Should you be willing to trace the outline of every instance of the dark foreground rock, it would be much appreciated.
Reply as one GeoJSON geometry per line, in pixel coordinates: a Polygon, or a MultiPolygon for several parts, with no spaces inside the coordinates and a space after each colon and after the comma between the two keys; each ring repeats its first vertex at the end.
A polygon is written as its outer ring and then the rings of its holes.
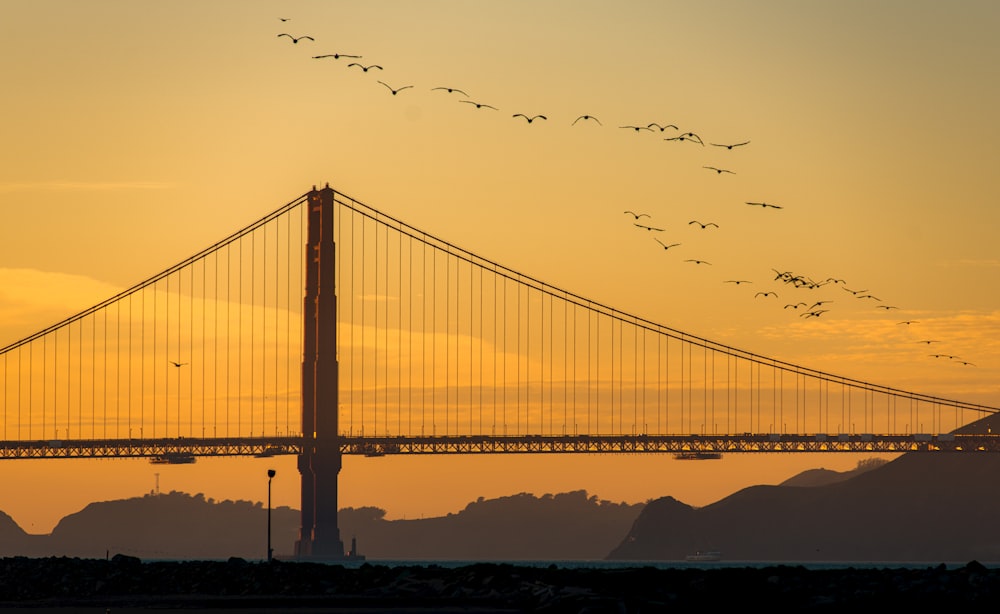
{"type": "Polygon", "coordinates": [[[556,613],[599,612],[630,613],[662,611],[741,609],[757,603],[772,611],[841,612],[845,606],[885,607],[897,612],[906,608],[956,610],[969,605],[993,606],[1000,601],[1000,572],[973,561],[961,567],[808,569],[800,566],[736,567],[700,569],[661,569],[650,567],[603,569],[522,566],[488,563],[456,567],[363,565],[357,568],[308,562],[248,562],[240,558],[227,561],[146,562],[120,555],[108,560],[15,557],[0,559],[0,611],[22,608],[193,609],[255,610],[269,608],[383,612],[406,611],[547,612],[556,613]]]}

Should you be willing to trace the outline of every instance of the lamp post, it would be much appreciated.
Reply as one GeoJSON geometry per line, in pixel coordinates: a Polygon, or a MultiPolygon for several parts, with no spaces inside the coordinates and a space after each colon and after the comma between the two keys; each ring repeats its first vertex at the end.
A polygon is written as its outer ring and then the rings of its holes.
{"type": "Polygon", "coordinates": [[[268,479],[268,496],[267,519],[267,560],[270,564],[272,560],[273,552],[271,545],[271,480],[276,476],[276,471],[272,469],[268,469],[267,473],[268,479]]]}

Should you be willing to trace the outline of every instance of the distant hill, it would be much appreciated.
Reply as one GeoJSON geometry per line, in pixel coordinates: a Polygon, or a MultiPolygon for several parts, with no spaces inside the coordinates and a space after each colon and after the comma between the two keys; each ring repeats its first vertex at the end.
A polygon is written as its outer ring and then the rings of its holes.
{"type": "Polygon", "coordinates": [[[798,486],[809,487],[822,486],[847,480],[884,464],[889,461],[873,458],[860,461],[855,469],[843,472],[829,470],[822,468],[804,471],[779,484],[779,486],[798,486]]]}
{"type": "MultiPolygon", "coordinates": [[[[370,559],[457,560],[548,560],[602,559],[634,522],[644,504],[615,504],[579,491],[539,497],[522,494],[471,503],[462,511],[442,517],[414,520],[385,520],[385,510],[371,507],[340,510],[339,524],[346,549],[356,537],[359,551],[370,559]]],[[[256,561],[266,557],[266,507],[246,501],[217,501],[176,491],[115,501],[88,504],[84,509],[61,520],[49,535],[27,535],[8,515],[0,513],[0,556],[56,556],[102,558],[120,553],[147,559],[225,559],[234,556],[256,561]]],[[[272,508],[272,546],[277,557],[292,555],[300,524],[299,511],[286,507],[272,508]]]]}
{"type": "MultiPolygon", "coordinates": [[[[696,509],[668,497],[649,502],[626,536],[607,558],[618,560],[683,560],[687,554],[700,550],[719,550],[726,561],[892,561],[935,562],[1000,561],[1000,536],[994,528],[1000,513],[1000,490],[993,487],[1000,472],[1000,454],[947,453],[907,453],[893,461],[841,480],[831,480],[829,474],[801,475],[778,486],[751,486],[708,506],[696,509]],[[816,483],[817,479],[829,483],[806,487],[797,484],[816,483]]],[[[957,432],[980,432],[1000,428],[1000,418],[989,416],[957,432]]]]}
{"type": "Polygon", "coordinates": [[[585,490],[539,497],[525,493],[489,500],[479,499],[457,513],[435,518],[386,521],[382,510],[375,508],[347,509],[340,512],[340,524],[345,543],[356,535],[360,552],[372,558],[412,560],[426,559],[453,560],[601,560],[617,544],[637,517],[645,504],[612,503],[588,495],[585,490]]]}
{"type": "MultiPolygon", "coordinates": [[[[25,535],[19,528],[8,537],[8,527],[0,520],[0,556],[22,555],[31,557],[56,556],[99,558],[120,553],[147,559],[224,559],[233,556],[250,559],[266,558],[266,510],[259,502],[206,500],[202,494],[192,495],[179,492],[170,492],[114,501],[91,503],[82,510],[63,518],[49,535],[25,535]]],[[[287,543],[290,551],[298,530],[299,512],[287,507],[272,508],[272,544],[287,543]]]]}

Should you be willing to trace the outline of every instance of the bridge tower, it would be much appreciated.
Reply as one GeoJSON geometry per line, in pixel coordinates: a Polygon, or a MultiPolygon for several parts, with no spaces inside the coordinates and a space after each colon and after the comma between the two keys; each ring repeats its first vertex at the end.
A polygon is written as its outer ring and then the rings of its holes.
{"type": "Polygon", "coordinates": [[[298,468],[301,475],[301,529],[295,548],[295,558],[345,559],[338,523],[338,475],[343,464],[339,444],[337,339],[336,335],[337,311],[335,287],[334,190],[327,185],[324,189],[311,191],[308,195],[308,242],[306,246],[306,275],[304,305],[304,337],[302,375],[302,435],[305,443],[298,459],[298,468]]]}

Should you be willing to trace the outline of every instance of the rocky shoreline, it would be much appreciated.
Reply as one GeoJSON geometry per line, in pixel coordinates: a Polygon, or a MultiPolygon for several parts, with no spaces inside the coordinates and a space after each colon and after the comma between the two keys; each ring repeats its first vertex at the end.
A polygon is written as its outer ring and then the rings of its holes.
{"type": "Polygon", "coordinates": [[[760,604],[774,611],[816,612],[841,611],[846,606],[882,606],[894,609],[942,607],[950,610],[967,605],[994,605],[1000,601],[1000,569],[988,568],[974,561],[960,567],[809,569],[799,566],[684,568],[664,569],[640,566],[614,569],[535,567],[496,563],[471,564],[463,567],[362,565],[356,568],[312,562],[251,562],[236,558],[225,561],[146,562],[118,554],[110,560],[15,557],[0,559],[0,611],[99,608],[103,611],[158,609],[267,611],[296,609],[332,612],[428,612],[433,611],[591,613],[602,612],[631,613],[680,609],[744,608],[749,604],[760,604]]]}

